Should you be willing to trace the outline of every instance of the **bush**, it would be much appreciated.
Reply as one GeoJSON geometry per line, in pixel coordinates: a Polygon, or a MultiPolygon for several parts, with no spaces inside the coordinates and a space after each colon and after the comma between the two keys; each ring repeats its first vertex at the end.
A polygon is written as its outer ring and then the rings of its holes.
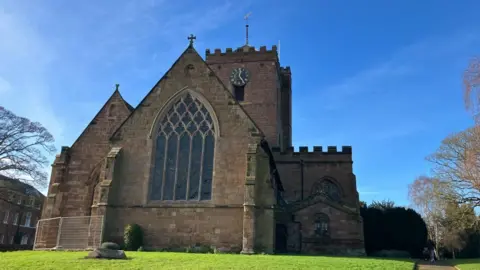
{"type": "Polygon", "coordinates": [[[106,249],[115,250],[119,250],[120,248],[121,247],[117,244],[112,242],[105,242],[101,244],[101,248],[106,249]]]}
{"type": "Polygon", "coordinates": [[[124,234],[124,242],[125,250],[135,251],[139,249],[143,244],[143,232],[141,228],[138,224],[130,224],[125,227],[124,234]]]}

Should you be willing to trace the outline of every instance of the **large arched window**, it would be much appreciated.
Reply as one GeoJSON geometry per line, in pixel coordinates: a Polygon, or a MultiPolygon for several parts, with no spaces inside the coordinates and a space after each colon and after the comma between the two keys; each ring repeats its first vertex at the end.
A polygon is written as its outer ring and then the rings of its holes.
{"type": "Polygon", "coordinates": [[[176,102],[172,106],[162,117],[153,136],[155,140],[155,156],[152,183],[150,193],[150,200],[210,200],[212,195],[212,184],[215,138],[215,131],[212,117],[204,104],[189,93],[187,93],[176,102]]]}

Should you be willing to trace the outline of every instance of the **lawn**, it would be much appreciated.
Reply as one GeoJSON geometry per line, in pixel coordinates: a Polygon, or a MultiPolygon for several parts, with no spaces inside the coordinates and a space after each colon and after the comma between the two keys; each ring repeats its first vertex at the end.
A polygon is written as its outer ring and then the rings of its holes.
{"type": "Polygon", "coordinates": [[[355,270],[374,269],[409,270],[413,269],[414,262],[407,260],[383,259],[310,256],[249,255],[225,254],[200,254],[156,252],[126,252],[128,260],[105,260],[83,259],[87,252],[65,252],[43,251],[19,251],[15,252],[0,253],[0,269],[33,269],[37,270],[46,269],[119,269],[123,270],[132,269],[226,269],[247,269],[251,270],[258,269],[264,270],[269,269],[344,269],[355,270]]]}
{"type": "Polygon", "coordinates": [[[459,259],[454,261],[454,265],[460,269],[463,270],[476,270],[480,269],[480,259],[459,259]]]}

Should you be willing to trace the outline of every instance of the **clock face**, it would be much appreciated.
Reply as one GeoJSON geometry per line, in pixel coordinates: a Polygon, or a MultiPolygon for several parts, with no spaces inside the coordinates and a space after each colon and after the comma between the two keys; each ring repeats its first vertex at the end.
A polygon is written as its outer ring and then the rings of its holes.
{"type": "Polygon", "coordinates": [[[241,68],[234,68],[230,76],[230,82],[235,86],[244,86],[249,80],[249,72],[245,68],[239,67],[241,68]]]}

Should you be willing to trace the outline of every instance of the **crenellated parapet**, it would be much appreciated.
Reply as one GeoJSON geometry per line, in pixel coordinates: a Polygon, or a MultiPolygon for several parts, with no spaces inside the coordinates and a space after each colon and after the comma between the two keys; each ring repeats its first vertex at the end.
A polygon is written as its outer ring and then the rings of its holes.
{"type": "Polygon", "coordinates": [[[262,46],[258,49],[252,46],[245,46],[235,49],[230,48],[226,48],[224,52],[222,49],[217,48],[213,50],[206,49],[206,61],[208,64],[221,63],[238,62],[238,61],[242,62],[242,60],[249,61],[278,61],[277,46],[273,45],[269,50],[266,46],[262,46]]]}
{"type": "Polygon", "coordinates": [[[287,75],[291,75],[291,70],[290,66],[285,66],[287,67],[280,67],[280,69],[281,73],[287,75]]]}
{"type": "Polygon", "coordinates": [[[272,152],[277,162],[288,161],[301,161],[322,162],[352,162],[352,146],[343,146],[339,149],[335,146],[328,146],[325,148],[321,146],[314,146],[311,152],[308,146],[300,146],[296,152],[294,147],[288,147],[282,152],[280,147],[272,147],[272,152]]]}

